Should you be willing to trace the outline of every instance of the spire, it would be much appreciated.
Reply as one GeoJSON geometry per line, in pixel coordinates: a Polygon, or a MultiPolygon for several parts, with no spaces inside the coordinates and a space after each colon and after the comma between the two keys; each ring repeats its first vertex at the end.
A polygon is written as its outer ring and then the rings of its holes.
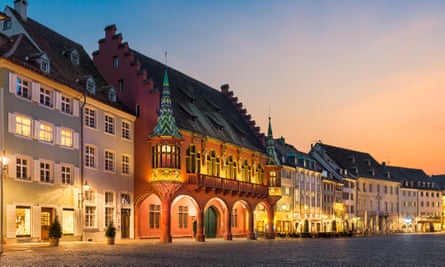
{"type": "Polygon", "coordinates": [[[168,76],[166,67],[164,74],[163,87],[161,95],[160,114],[157,121],[156,125],[150,137],[155,137],[168,136],[183,139],[176,125],[175,119],[173,115],[169,84],[168,76]]]}
{"type": "Polygon", "coordinates": [[[269,157],[268,165],[279,165],[280,163],[274,145],[272,130],[271,123],[271,117],[269,116],[268,134],[266,140],[266,150],[269,157]]]}

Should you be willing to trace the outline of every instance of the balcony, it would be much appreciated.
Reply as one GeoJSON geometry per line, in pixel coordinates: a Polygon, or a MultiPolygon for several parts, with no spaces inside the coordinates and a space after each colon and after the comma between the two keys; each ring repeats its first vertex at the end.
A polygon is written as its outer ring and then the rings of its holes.
{"type": "Polygon", "coordinates": [[[255,184],[233,180],[225,179],[218,177],[206,175],[192,174],[187,174],[187,179],[186,183],[190,185],[196,185],[198,191],[203,189],[209,192],[213,190],[217,193],[228,194],[237,195],[235,194],[242,195],[261,196],[263,197],[268,196],[269,187],[259,184],[255,184]]]}

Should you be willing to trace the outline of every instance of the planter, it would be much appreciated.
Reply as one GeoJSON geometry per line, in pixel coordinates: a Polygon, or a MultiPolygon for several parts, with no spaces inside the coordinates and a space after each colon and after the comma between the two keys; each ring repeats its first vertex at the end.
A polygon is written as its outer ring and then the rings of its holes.
{"type": "Polygon", "coordinates": [[[115,243],[115,238],[113,237],[107,237],[107,244],[110,245],[114,245],[115,243]]]}
{"type": "Polygon", "coordinates": [[[57,238],[50,238],[49,241],[49,246],[54,247],[59,245],[59,239],[57,238]]]}

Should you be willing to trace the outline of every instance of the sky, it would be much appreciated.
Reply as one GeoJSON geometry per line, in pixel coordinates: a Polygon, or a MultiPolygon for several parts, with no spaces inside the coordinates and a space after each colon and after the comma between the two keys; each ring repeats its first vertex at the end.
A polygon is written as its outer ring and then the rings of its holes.
{"type": "MultiPolygon", "coordinates": [[[[327,144],[370,153],[379,162],[385,161],[390,165],[424,169],[427,174],[445,174],[445,116],[445,1],[393,1],[291,0],[287,1],[267,0],[208,0],[204,1],[186,0],[101,0],[28,0],[28,16],[79,43],[90,53],[98,49],[98,40],[104,37],[104,28],[113,23],[131,48],[164,63],[164,52],[168,51],[168,65],[219,90],[220,86],[227,83],[263,132],[267,132],[268,118],[271,115],[274,138],[282,137],[301,151],[308,152],[312,144],[320,141],[327,144]]],[[[5,4],[13,7],[13,0],[6,0],[5,4]]]]}

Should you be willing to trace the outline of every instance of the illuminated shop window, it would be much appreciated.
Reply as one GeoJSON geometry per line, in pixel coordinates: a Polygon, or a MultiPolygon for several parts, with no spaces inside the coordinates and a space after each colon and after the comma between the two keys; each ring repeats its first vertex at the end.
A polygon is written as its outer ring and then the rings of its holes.
{"type": "Polygon", "coordinates": [[[64,209],[62,214],[63,220],[63,226],[62,224],[63,234],[66,235],[73,235],[74,233],[74,210],[68,209],[64,209]]]}
{"type": "Polygon", "coordinates": [[[16,237],[30,237],[31,233],[31,211],[30,207],[17,207],[16,210],[16,237]]]}

